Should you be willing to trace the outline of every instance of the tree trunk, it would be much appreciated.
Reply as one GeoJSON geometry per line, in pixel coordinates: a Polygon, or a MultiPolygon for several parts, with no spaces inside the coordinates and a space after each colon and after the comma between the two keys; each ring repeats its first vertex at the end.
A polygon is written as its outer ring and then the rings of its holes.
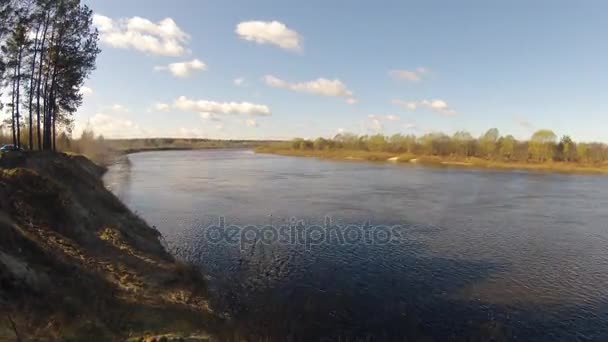
{"type": "MultiPolygon", "coordinates": [[[[48,114],[45,124],[45,135],[44,139],[45,143],[43,147],[46,150],[51,150],[52,148],[51,125],[53,125],[52,118],[53,113],[55,110],[55,93],[56,79],[58,71],[57,66],[59,55],[60,46],[57,44],[54,46],[55,52],[54,58],[52,62],[53,68],[52,76],[50,86],[49,97],[47,103],[49,107],[48,114]]],[[[53,41],[57,42],[61,42],[64,33],[60,32],[56,40],[54,38],[53,41]]]]}
{"type": "Polygon", "coordinates": [[[52,111],[51,115],[52,125],[52,151],[56,153],[56,110],[55,99],[53,95],[52,102],[52,111]]]}
{"type": "Polygon", "coordinates": [[[20,106],[20,91],[21,71],[21,67],[23,47],[20,47],[17,64],[17,68],[16,91],[16,101],[13,103],[16,108],[16,113],[17,133],[17,147],[21,147],[20,114],[19,108],[20,106]]]}
{"type": "MultiPolygon", "coordinates": [[[[42,150],[41,128],[40,123],[40,101],[42,81],[42,74],[44,55],[44,49],[46,40],[46,36],[49,24],[49,13],[47,15],[41,43],[40,52],[37,82],[37,99],[36,103],[37,129],[37,138],[38,150],[42,150]]],[[[45,85],[46,83],[46,77],[45,79],[45,85]]]]}
{"type": "Polygon", "coordinates": [[[55,152],[56,152],[56,139],[55,141],[56,135],[56,120],[54,111],[53,110],[52,123],[52,151],[55,152]]]}
{"type": "Polygon", "coordinates": [[[33,106],[34,84],[34,77],[35,73],[37,52],[38,44],[38,38],[40,30],[41,24],[39,24],[36,31],[36,35],[34,43],[34,53],[32,58],[31,73],[30,77],[29,98],[29,149],[32,150],[34,149],[33,144],[33,106]]]}
{"type": "Polygon", "coordinates": [[[48,115],[47,115],[50,102],[48,96],[49,92],[48,88],[48,81],[49,73],[48,69],[45,75],[44,80],[43,107],[43,115],[42,140],[42,150],[46,150],[47,149],[46,140],[46,134],[48,123],[48,119],[47,121],[48,115]]]}
{"type": "Polygon", "coordinates": [[[17,147],[16,127],[15,106],[15,87],[17,70],[15,66],[15,70],[13,75],[12,92],[12,106],[11,111],[12,117],[11,121],[12,129],[12,135],[13,145],[17,147]]]}

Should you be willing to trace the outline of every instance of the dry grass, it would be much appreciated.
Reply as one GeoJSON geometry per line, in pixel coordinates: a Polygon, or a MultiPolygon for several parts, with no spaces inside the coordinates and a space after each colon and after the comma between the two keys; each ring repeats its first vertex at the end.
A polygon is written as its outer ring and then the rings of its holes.
{"type": "MultiPolygon", "coordinates": [[[[62,154],[24,153],[22,157],[11,160],[0,158],[0,283],[0,316],[10,315],[17,330],[25,340],[122,340],[130,336],[144,336],[179,332],[187,335],[215,329],[219,321],[210,309],[207,300],[206,282],[197,268],[174,260],[161,246],[158,233],[124,207],[100,182],[98,168],[82,157],[72,157],[62,154]]],[[[3,320],[0,324],[0,339],[14,340],[14,329],[3,320]]]]}
{"type": "Polygon", "coordinates": [[[422,165],[437,166],[469,167],[473,168],[490,169],[515,170],[522,170],[551,172],[608,174],[608,163],[598,164],[571,163],[563,162],[547,162],[543,163],[531,162],[520,162],[489,160],[473,157],[469,158],[453,157],[427,156],[421,156],[407,153],[403,154],[381,151],[349,150],[338,149],[316,150],[312,149],[298,150],[292,149],[285,145],[269,145],[257,148],[255,152],[262,153],[268,153],[288,156],[309,157],[338,160],[371,161],[392,161],[402,163],[414,162],[422,165]]]}

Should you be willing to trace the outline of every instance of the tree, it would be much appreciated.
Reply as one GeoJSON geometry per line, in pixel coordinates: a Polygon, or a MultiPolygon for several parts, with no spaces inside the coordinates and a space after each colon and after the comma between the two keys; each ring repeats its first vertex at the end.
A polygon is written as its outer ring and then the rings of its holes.
{"type": "Polygon", "coordinates": [[[320,137],[316,139],[313,144],[314,145],[314,149],[319,150],[323,150],[328,148],[329,146],[329,142],[327,139],[320,137]]]}
{"type": "Polygon", "coordinates": [[[516,144],[517,143],[515,139],[512,135],[506,135],[508,136],[504,137],[499,140],[500,150],[499,149],[500,156],[504,159],[510,160],[513,158],[515,150],[516,144]]]}
{"type": "Polygon", "coordinates": [[[294,138],[291,143],[291,145],[292,149],[296,149],[297,150],[302,149],[303,145],[304,139],[300,138],[294,138]]]}
{"type": "MultiPolygon", "coordinates": [[[[0,0],[0,95],[2,95],[2,90],[7,86],[5,83],[5,75],[7,67],[6,54],[6,44],[7,40],[6,37],[9,33],[12,26],[12,22],[15,18],[14,11],[11,1],[0,0]]],[[[0,96],[0,109],[3,109],[4,105],[2,102],[2,96],[0,96]]]]}
{"type": "Polygon", "coordinates": [[[388,144],[387,149],[393,152],[398,152],[402,153],[404,152],[413,153],[415,149],[416,141],[415,136],[411,135],[394,134],[389,138],[387,142],[388,144]]]}
{"type": "Polygon", "coordinates": [[[33,131],[36,131],[38,149],[55,150],[58,127],[69,133],[72,122],[72,115],[82,102],[82,95],[78,92],[86,78],[95,67],[95,61],[99,51],[97,47],[98,35],[92,24],[92,11],[86,6],[80,5],[80,0],[29,0],[11,1],[1,0],[0,5],[0,19],[4,19],[0,25],[0,75],[2,79],[1,87],[11,92],[11,118],[16,146],[21,144],[20,137],[21,118],[26,107],[29,112],[29,128],[28,147],[33,149],[34,143],[33,131]],[[33,122],[34,102],[35,104],[37,125],[35,130],[33,122]],[[9,67],[12,76],[6,77],[3,72],[9,67]],[[22,94],[21,90],[27,90],[27,99],[23,101],[22,94]]]}
{"type": "Polygon", "coordinates": [[[531,158],[536,161],[543,162],[553,159],[554,155],[554,149],[557,137],[555,133],[550,130],[542,129],[534,133],[530,140],[529,145],[529,153],[531,158]]]}
{"type": "Polygon", "coordinates": [[[485,134],[480,137],[479,141],[481,156],[486,158],[490,158],[494,157],[497,147],[497,143],[500,137],[499,130],[495,128],[490,128],[485,134]]]}
{"type": "Polygon", "coordinates": [[[464,131],[458,131],[453,135],[452,140],[454,147],[454,151],[458,156],[468,157],[473,155],[475,150],[475,140],[472,135],[468,132],[464,131]]]}
{"type": "Polygon", "coordinates": [[[434,132],[423,135],[419,140],[422,147],[423,153],[431,155],[440,155],[442,156],[449,155],[450,149],[451,140],[446,134],[434,132]]]}
{"type": "Polygon", "coordinates": [[[360,148],[359,140],[358,136],[352,133],[344,132],[346,133],[341,133],[336,135],[333,140],[335,140],[334,141],[338,147],[348,149],[355,150],[360,148]]]}
{"type": "Polygon", "coordinates": [[[388,145],[385,136],[381,134],[377,134],[370,137],[369,138],[367,142],[368,149],[371,151],[384,151],[388,145]]]}
{"type": "Polygon", "coordinates": [[[570,162],[577,160],[577,152],[576,145],[570,137],[566,135],[562,137],[557,147],[557,154],[559,159],[563,161],[570,162]]]}
{"type": "Polygon", "coordinates": [[[588,149],[588,144],[584,143],[580,143],[576,145],[576,149],[578,160],[579,161],[584,162],[588,162],[589,160],[588,153],[589,147],[588,149]]]}

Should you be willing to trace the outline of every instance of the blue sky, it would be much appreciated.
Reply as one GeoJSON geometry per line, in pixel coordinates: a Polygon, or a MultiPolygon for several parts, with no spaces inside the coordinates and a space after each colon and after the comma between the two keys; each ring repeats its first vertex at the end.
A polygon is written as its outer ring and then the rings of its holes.
{"type": "Polygon", "coordinates": [[[519,138],[528,138],[535,129],[550,128],[558,134],[569,134],[578,140],[608,142],[608,19],[608,1],[301,1],[91,0],[85,1],[94,11],[101,38],[97,69],[88,80],[84,106],[76,113],[77,132],[88,123],[107,137],[171,136],[222,138],[278,138],[332,136],[341,130],[361,134],[423,133],[434,131],[453,132],[466,129],[476,136],[493,127],[519,138]]]}

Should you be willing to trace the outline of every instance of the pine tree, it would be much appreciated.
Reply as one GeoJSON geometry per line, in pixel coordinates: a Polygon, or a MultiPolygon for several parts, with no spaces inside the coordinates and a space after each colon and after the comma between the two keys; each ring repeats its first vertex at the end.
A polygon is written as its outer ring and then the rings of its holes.
{"type": "Polygon", "coordinates": [[[59,128],[69,132],[73,119],[72,115],[82,103],[82,96],[78,91],[94,67],[99,50],[97,46],[98,34],[92,23],[92,12],[87,6],[81,5],[79,0],[0,0],[0,90],[10,92],[11,125],[13,129],[13,139],[16,146],[21,146],[20,131],[23,113],[28,111],[29,119],[27,124],[29,128],[28,147],[34,149],[34,132],[39,150],[54,150],[59,128]],[[36,117],[36,127],[34,127],[34,110],[36,117]]]}

